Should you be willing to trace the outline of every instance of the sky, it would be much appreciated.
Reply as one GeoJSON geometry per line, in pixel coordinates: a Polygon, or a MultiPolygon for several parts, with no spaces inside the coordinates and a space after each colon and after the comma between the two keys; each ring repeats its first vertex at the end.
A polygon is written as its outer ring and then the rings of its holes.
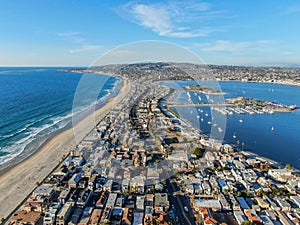
{"type": "Polygon", "coordinates": [[[205,1],[191,0],[153,1],[93,0],[25,0],[0,0],[0,66],[87,66],[92,64],[98,57],[121,45],[148,40],[167,42],[177,45],[197,55],[207,64],[232,65],[300,65],[300,1],[288,0],[229,0],[225,1],[215,0],[205,1]]]}

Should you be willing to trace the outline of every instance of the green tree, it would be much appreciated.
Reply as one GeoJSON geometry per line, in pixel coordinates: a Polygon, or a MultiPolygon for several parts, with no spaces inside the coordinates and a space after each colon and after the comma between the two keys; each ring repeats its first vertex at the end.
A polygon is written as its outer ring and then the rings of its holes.
{"type": "Polygon", "coordinates": [[[240,225],[254,225],[251,221],[247,220],[241,223],[243,224],[240,225]]]}
{"type": "Polygon", "coordinates": [[[291,164],[286,164],[285,168],[289,170],[291,170],[293,168],[291,164]]]}
{"type": "Polygon", "coordinates": [[[205,149],[204,148],[196,147],[194,150],[193,154],[194,154],[199,158],[201,158],[203,155],[205,151],[205,149]]]}

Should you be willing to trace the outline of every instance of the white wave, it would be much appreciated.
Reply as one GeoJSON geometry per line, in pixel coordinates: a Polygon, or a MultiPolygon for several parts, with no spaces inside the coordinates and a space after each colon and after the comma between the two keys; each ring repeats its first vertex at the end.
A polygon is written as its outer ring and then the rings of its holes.
{"type": "Polygon", "coordinates": [[[61,116],[51,119],[52,122],[50,124],[46,124],[40,127],[31,127],[28,131],[28,136],[25,137],[16,142],[15,141],[12,145],[8,146],[2,148],[3,151],[9,153],[9,154],[0,157],[0,165],[10,161],[11,160],[16,157],[23,153],[27,146],[35,140],[37,135],[49,128],[54,126],[65,120],[66,122],[62,124],[55,130],[60,129],[67,125],[69,121],[66,120],[71,117],[73,113],[71,113],[65,116],[61,116]]]}
{"type": "Polygon", "coordinates": [[[44,117],[40,119],[27,124],[26,125],[26,126],[22,128],[19,130],[18,130],[14,133],[7,135],[1,136],[3,140],[4,139],[9,138],[17,135],[25,131],[29,128],[35,124],[44,120],[48,118],[49,116],[45,117],[44,117]]]}
{"type": "MultiPolygon", "coordinates": [[[[64,116],[60,116],[50,119],[51,123],[45,124],[40,127],[31,127],[35,124],[41,121],[46,118],[42,118],[27,125],[23,128],[16,133],[20,133],[25,132],[29,135],[25,137],[16,142],[9,146],[4,147],[0,150],[10,153],[0,157],[0,165],[1,165],[10,161],[16,157],[22,154],[28,145],[32,143],[36,138],[38,134],[47,129],[59,124],[58,128],[56,130],[60,129],[66,126],[70,121],[68,119],[82,113],[92,109],[98,104],[107,101],[115,92],[117,88],[121,82],[121,80],[115,82],[113,88],[105,90],[107,93],[95,102],[91,104],[79,107],[79,110],[74,111],[64,116]]],[[[15,132],[12,136],[16,135],[15,132]]],[[[73,107],[74,110],[74,104],[73,107]]]]}

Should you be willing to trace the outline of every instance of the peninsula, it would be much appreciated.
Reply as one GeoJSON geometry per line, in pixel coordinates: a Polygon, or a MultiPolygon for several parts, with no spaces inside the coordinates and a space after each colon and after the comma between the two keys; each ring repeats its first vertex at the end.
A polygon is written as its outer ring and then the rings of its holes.
{"type": "Polygon", "coordinates": [[[87,70],[71,70],[75,72],[107,73],[121,76],[124,82],[120,94],[94,115],[97,122],[96,127],[86,127],[85,119],[77,125],[82,134],[80,143],[75,143],[70,129],[54,138],[37,153],[0,177],[0,211],[7,224],[102,224],[240,224],[251,221],[252,224],[275,223],[291,224],[299,222],[300,196],[300,172],[289,165],[281,169],[276,162],[242,150],[240,145],[235,147],[221,143],[217,140],[208,139],[175,115],[165,105],[165,101],[172,98],[174,91],[167,87],[158,85],[156,80],[184,80],[193,77],[179,68],[166,63],[143,63],[127,65],[113,65],[91,68],[87,70]]]}

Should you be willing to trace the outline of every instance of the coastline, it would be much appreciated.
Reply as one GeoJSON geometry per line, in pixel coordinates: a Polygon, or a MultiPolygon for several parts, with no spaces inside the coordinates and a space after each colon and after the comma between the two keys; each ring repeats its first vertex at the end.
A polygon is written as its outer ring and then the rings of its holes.
{"type": "MultiPolygon", "coordinates": [[[[67,155],[78,144],[73,133],[73,127],[63,130],[49,139],[40,146],[39,149],[32,154],[30,156],[15,164],[7,167],[0,171],[0,218],[4,217],[5,218],[23,201],[25,197],[35,189],[37,182],[41,181],[48,176],[51,172],[59,163],[62,158],[67,155]]],[[[101,120],[113,107],[117,103],[123,99],[129,91],[130,85],[129,81],[125,78],[121,78],[123,79],[119,94],[109,99],[105,105],[91,114],[87,116],[75,125],[77,131],[81,131],[76,133],[76,138],[82,140],[93,128],[87,121],[93,119],[97,122],[101,120]]]]}

